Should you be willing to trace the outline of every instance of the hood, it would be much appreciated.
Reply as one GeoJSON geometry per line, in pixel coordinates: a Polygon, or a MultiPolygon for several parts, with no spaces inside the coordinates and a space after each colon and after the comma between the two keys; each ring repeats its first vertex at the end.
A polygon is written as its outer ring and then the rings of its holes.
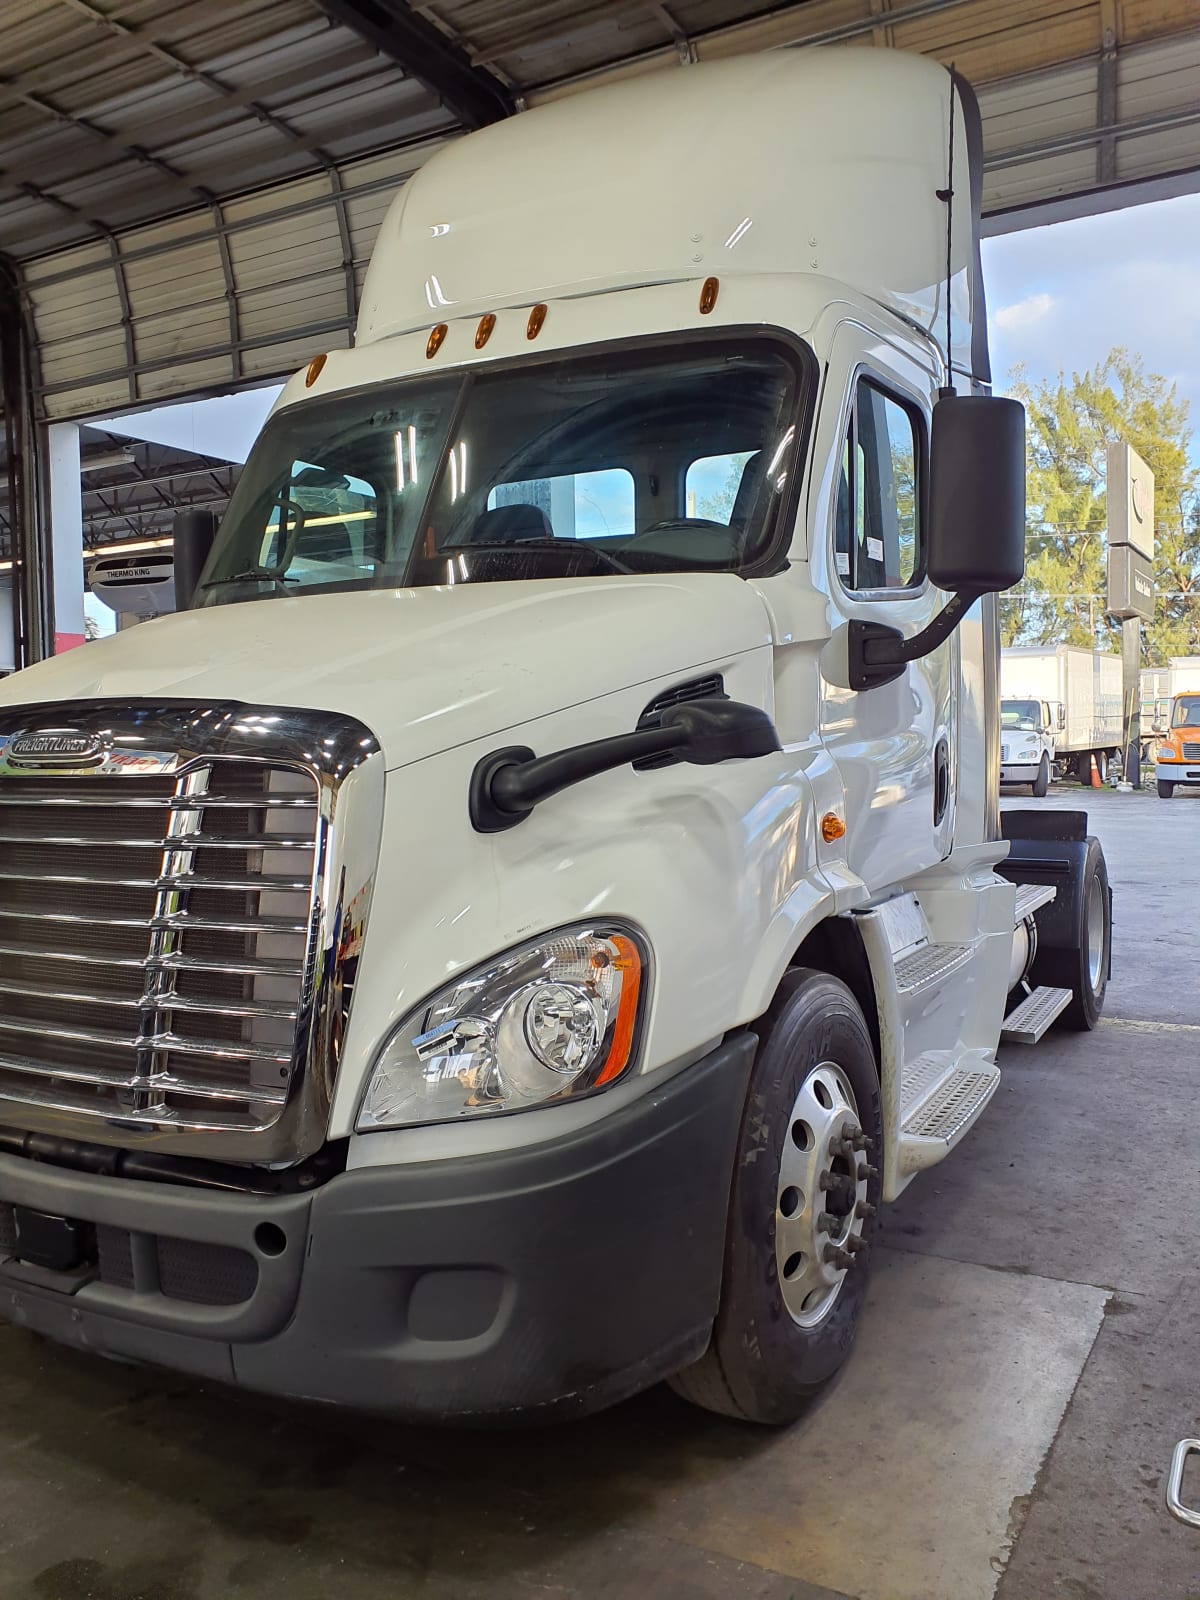
{"type": "Polygon", "coordinates": [[[732,574],[554,580],[314,595],[204,608],[148,622],[28,668],[0,683],[0,706],[86,699],[169,698],[323,710],[355,716],[379,738],[388,767],[400,766],[624,688],[669,677],[769,643],[768,615],[754,590],[732,574]]]}

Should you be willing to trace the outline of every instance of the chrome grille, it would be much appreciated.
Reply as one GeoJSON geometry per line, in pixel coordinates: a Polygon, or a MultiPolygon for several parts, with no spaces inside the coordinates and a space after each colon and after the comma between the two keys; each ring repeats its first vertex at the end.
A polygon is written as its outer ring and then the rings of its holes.
{"type": "Polygon", "coordinates": [[[1200,761],[1200,743],[1191,742],[1193,743],[1183,743],[1182,748],[1182,753],[1184,761],[1200,761]]]}
{"type": "Polygon", "coordinates": [[[318,779],[302,767],[256,759],[214,758],[191,761],[169,776],[27,773],[0,775],[0,1096],[6,1101],[91,1114],[132,1130],[140,1124],[253,1132],[271,1128],[289,1100],[299,1025],[312,996],[319,831],[318,779]]]}

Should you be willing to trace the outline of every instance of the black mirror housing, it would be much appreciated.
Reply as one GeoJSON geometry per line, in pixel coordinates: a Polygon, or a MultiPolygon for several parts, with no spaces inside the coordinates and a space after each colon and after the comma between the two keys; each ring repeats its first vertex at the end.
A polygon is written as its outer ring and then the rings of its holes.
{"type": "Polygon", "coordinates": [[[1020,581],[1024,571],[1025,533],[1025,412],[1019,401],[995,396],[944,394],[933,409],[930,444],[930,493],[927,572],[934,585],[949,592],[978,595],[1003,591],[1020,581]]]}
{"type": "Polygon", "coordinates": [[[213,544],[217,528],[217,519],[212,511],[201,508],[187,508],[176,513],[173,525],[173,566],[176,601],[176,609],[181,611],[190,608],[195,596],[201,574],[213,544]]]}
{"type": "Polygon", "coordinates": [[[751,705],[719,698],[711,698],[682,704],[663,713],[661,723],[664,728],[685,730],[686,743],[677,746],[675,752],[684,761],[695,764],[715,764],[733,759],[751,759],[778,751],[781,747],[774,724],[766,712],[751,705]]]}

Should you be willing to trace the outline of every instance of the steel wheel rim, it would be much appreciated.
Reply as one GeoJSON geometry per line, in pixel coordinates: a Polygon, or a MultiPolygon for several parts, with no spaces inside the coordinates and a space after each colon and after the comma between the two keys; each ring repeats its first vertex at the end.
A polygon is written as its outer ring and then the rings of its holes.
{"type": "Polygon", "coordinates": [[[780,1293],[789,1315],[798,1326],[811,1329],[828,1317],[858,1254],[864,1249],[863,1226],[870,1213],[866,1200],[869,1172],[855,1094],[842,1068],[826,1059],[809,1070],[794,1102],[783,1137],[776,1200],[775,1229],[775,1260],[780,1293]]]}
{"type": "Polygon", "coordinates": [[[1098,876],[1094,874],[1089,885],[1086,914],[1086,929],[1089,983],[1093,993],[1098,991],[1103,970],[1105,942],[1105,926],[1103,889],[1098,876]]]}

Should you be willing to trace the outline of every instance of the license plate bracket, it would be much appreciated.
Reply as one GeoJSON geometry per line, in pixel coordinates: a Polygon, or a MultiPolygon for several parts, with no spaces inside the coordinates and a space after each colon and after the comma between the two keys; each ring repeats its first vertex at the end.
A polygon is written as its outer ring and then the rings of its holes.
{"type": "Polygon", "coordinates": [[[52,1271],[68,1272],[93,1263],[96,1258],[95,1231],[91,1224],[72,1218],[42,1212],[15,1204],[13,1208],[13,1222],[15,1237],[15,1255],[18,1260],[52,1271]]]}

